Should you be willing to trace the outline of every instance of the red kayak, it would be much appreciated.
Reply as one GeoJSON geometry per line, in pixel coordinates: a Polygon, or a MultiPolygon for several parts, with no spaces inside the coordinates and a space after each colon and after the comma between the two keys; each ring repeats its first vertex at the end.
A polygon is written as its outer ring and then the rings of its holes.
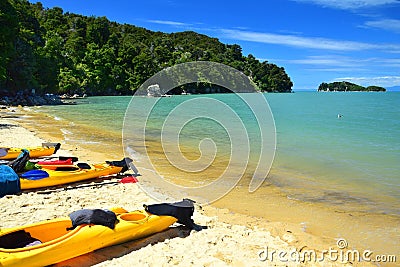
{"type": "Polygon", "coordinates": [[[41,165],[73,165],[73,161],[72,158],[68,158],[70,159],[60,160],[52,160],[44,161],[40,161],[36,164],[41,165]]]}

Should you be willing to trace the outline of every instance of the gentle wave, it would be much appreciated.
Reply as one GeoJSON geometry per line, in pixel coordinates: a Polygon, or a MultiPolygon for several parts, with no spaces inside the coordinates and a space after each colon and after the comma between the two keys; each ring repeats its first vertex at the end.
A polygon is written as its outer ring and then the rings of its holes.
{"type": "Polygon", "coordinates": [[[73,132],[69,130],[61,128],[60,130],[63,134],[64,135],[73,135],[73,132]]]}

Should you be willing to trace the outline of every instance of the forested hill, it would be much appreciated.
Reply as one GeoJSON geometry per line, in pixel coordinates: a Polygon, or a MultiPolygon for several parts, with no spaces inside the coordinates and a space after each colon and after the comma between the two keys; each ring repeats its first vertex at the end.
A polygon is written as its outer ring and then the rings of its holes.
{"type": "Polygon", "coordinates": [[[60,8],[45,9],[41,3],[32,4],[25,0],[0,0],[0,94],[12,95],[19,91],[35,88],[38,93],[76,93],[94,95],[130,94],[140,86],[149,77],[166,67],[185,62],[196,61],[212,61],[226,64],[240,70],[253,79],[262,91],[291,92],[292,83],[284,69],[268,62],[260,62],[253,55],[243,56],[241,46],[234,44],[224,44],[213,38],[193,32],[184,32],[168,34],[160,32],[155,32],[131,25],[111,22],[105,17],[89,17],[65,12],[60,8]]]}

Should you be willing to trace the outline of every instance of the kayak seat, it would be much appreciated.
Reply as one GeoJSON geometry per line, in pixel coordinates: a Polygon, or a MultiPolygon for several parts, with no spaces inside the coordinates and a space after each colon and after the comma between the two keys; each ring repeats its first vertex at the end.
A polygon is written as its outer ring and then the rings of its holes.
{"type": "Polygon", "coordinates": [[[8,148],[0,148],[0,157],[3,157],[7,155],[8,153],[8,148]]]}
{"type": "Polygon", "coordinates": [[[29,233],[24,230],[21,230],[7,234],[4,235],[0,237],[0,247],[6,249],[12,249],[21,248],[29,246],[37,245],[42,243],[41,241],[35,238],[31,237],[30,233],[29,233]]]}
{"type": "Polygon", "coordinates": [[[79,168],[75,166],[62,166],[58,167],[54,170],[57,171],[74,171],[79,170],[79,168]]]}
{"type": "Polygon", "coordinates": [[[67,229],[67,230],[71,230],[76,228],[78,225],[87,224],[101,225],[111,228],[109,229],[114,229],[117,222],[118,221],[116,215],[113,211],[100,209],[83,209],[81,210],[75,211],[70,214],[69,215],[70,218],[72,223],[72,227],[68,228],[67,229]]]}
{"type": "Polygon", "coordinates": [[[42,170],[30,170],[20,175],[20,177],[29,180],[38,180],[43,179],[49,177],[49,175],[46,171],[42,170]]]}
{"type": "Polygon", "coordinates": [[[182,201],[173,203],[165,203],[149,205],[143,204],[146,211],[152,214],[161,216],[164,215],[175,217],[178,221],[180,223],[188,227],[197,231],[200,231],[205,228],[202,226],[195,224],[192,218],[194,211],[194,201],[186,198],[182,201]]]}
{"type": "Polygon", "coordinates": [[[89,164],[85,163],[77,163],[77,166],[82,169],[91,169],[91,166],[89,164]]]}

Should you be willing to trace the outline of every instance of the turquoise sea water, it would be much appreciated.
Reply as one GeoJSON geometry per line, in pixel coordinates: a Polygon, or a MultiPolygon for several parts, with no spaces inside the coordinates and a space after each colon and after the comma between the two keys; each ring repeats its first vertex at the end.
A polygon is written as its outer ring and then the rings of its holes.
{"type": "MultiPolygon", "coordinates": [[[[268,181],[280,187],[289,197],[303,200],[344,206],[349,205],[363,206],[366,211],[400,215],[400,93],[396,92],[376,93],[344,92],[319,93],[315,92],[298,92],[291,94],[265,94],[275,119],[277,145],[275,158],[268,181]]],[[[90,97],[78,105],[43,107],[39,111],[49,114],[58,121],[67,121],[69,126],[61,130],[65,138],[72,142],[90,143],[94,144],[120,142],[116,137],[121,136],[125,111],[132,97],[90,97]],[[76,134],[77,128],[90,126],[90,130],[76,134]]],[[[204,119],[189,123],[180,130],[180,141],[186,147],[191,147],[197,152],[200,139],[212,138],[223,158],[229,156],[229,135],[221,125],[212,120],[204,119]]],[[[204,96],[192,95],[163,98],[154,110],[148,125],[149,138],[157,141],[158,130],[161,126],[166,116],[175,106],[188,100],[204,96]]],[[[233,95],[212,95],[212,97],[230,105],[244,122],[251,140],[258,136],[257,126],[248,108],[240,103],[239,99],[233,95]]],[[[139,110],[146,107],[147,97],[135,102],[139,110]]],[[[257,142],[250,142],[254,149],[252,153],[257,153],[257,142]]],[[[256,159],[251,155],[250,160],[256,159]]],[[[138,116],[137,120],[143,119],[138,116]]]]}

